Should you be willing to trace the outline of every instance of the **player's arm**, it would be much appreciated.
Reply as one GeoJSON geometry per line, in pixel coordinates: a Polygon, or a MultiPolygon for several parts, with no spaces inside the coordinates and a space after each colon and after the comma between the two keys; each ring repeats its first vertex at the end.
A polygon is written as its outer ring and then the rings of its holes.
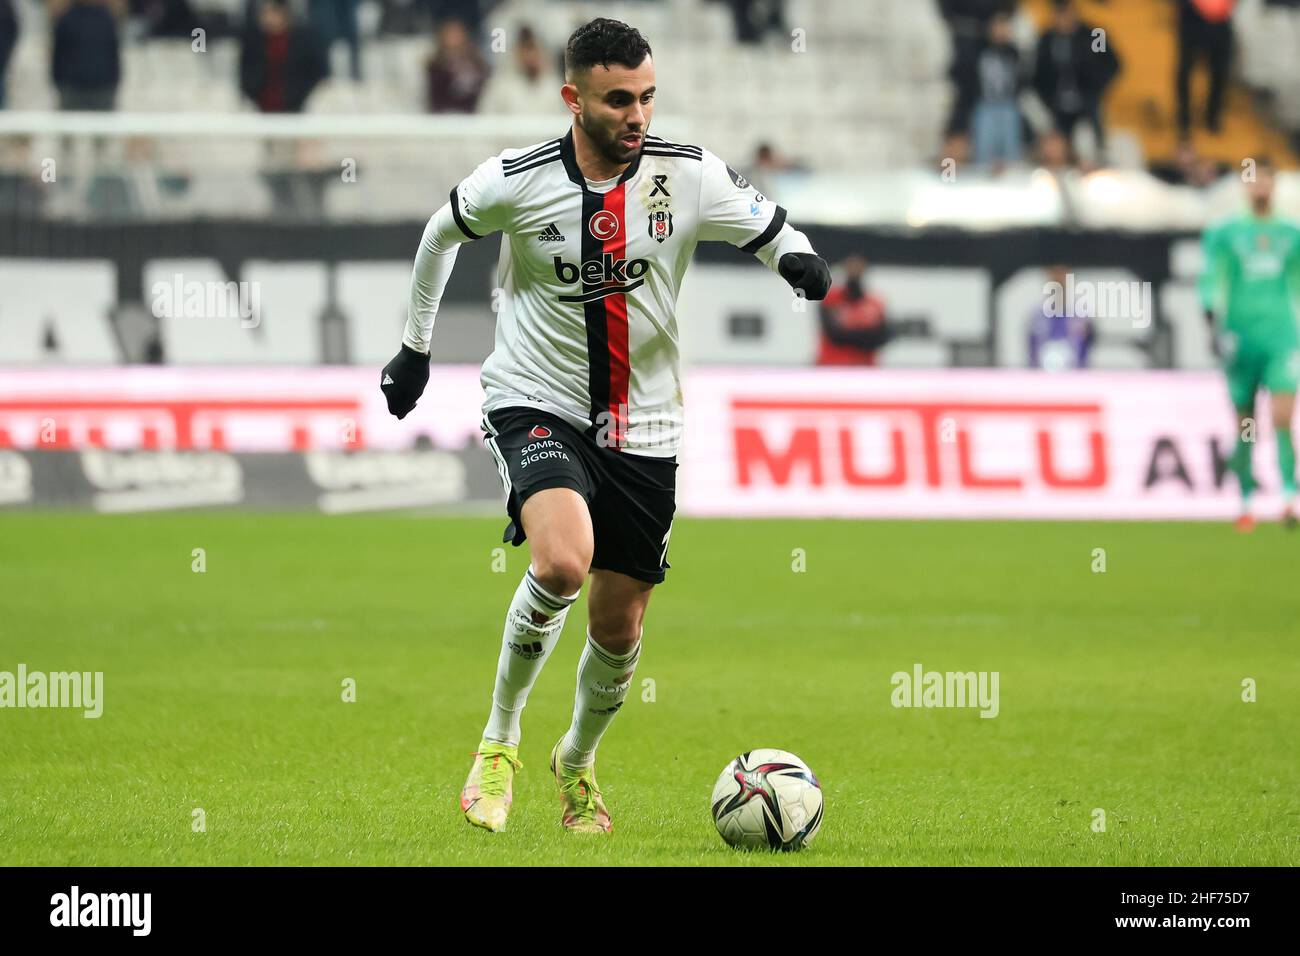
{"type": "Polygon", "coordinates": [[[815,253],[807,237],[787,221],[785,210],[761,192],[707,149],[702,151],[702,170],[699,217],[699,239],[703,241],[726,241],[754,255],[808,299],[819,300],[824,298],[831,285],[830,271],[824,259],[815,253]]]}
{"type": "Polygon", "coordinates": [[[1221,336],[1217,316],[1226,312],[1227,283],[1226,274],[1228,265],[1223,234],[1225,225],[1208,227],[1202,238],[1204,266],[1199,278],[1198,286],[1203,314],[1209,328],[1211,349],[1215,356],[1222,359],[1229,348],[1221,336]]]}
{"type": "Polygon", "coordinates": [[[423,233],[411,275],[407,320],[399,353],[383,368],[381,375],[381,389],[386,397],[390,413],[401,419],[414,408],[428,381],[431,337],[435,318],[461,244],[505,228],[505,185],[500,158],[495,156],[483,163],[452,190],[449,199],[429,220],[423,233]]]}
{"type": "Polygon", "coordinates": [[[1202,243],[1204,267],[1199,277],[1198,286],[1201,305],[1206,319],[1213,331],[1216,311],[1222,308],[1225,284],[1224,277],[1226,263],[1222,253],[1219,228],[1211,227],[1203,233],[1202,243]]]}

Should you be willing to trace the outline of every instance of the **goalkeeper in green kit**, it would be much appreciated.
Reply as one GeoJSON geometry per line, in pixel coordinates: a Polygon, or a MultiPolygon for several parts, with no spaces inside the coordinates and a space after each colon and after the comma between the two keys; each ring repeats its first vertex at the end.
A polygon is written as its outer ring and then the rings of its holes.
{"type": "Polygon", "coordinates": [[[1254,490],[1251,453],[1257,430],[1254,423],[1256,394],[1261,387],[1269,392],[1284,506],[1283,521],[1289,529],[1296,526],[1295,498],[1296,494],[1295,455],[1291,425],[1300,366],[1300,345],[1292,299],[1300,288],[1300,225],[1272,215],[1274,172],[1264,160],[1257,163],[1255,181],[1246,185],[1251,211],[1208,228],[1203,237],[1205,267],[1200,284],[1201,303],[1214,334],[1215,352],[1221,359],[1240,430],[1229,465],[1239,482],[1243,508],[1236,525],[1239,531],[1254,530],[1249,498],[1254,490]]]}

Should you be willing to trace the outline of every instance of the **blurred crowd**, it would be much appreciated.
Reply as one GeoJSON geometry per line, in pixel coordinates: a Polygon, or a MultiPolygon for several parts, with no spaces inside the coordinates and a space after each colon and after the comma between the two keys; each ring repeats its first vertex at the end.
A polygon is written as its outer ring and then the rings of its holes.
{"type": "MultiPolygon", "coordinates": [[[[1052,17],[1040,35],[1017,0],[939,0],[954,41],[950,74],[955,94],[942,155],[977,164],[995,173],[1025,161],[1050,169],[1089,169],[1106,164],[1107,126],[1104,105],[1106,93],[1122,70],[1123,62],[1112,37],[1083,18],[1075,0],[1051,0],[1052,17]]],[[[1178,142],[1174,155],[1151,164],[1150,172],[1172,184],[1207,188],[1227,170],[1223,165],[1198,153],[1192,134],[1198,129],[1211,136],[1220,135],[1234,45],[1232,18],[1238,0],[1168,0],[1177,31],[1176,68],[1170,79],[1178,142]],[[1192,79],[1199,69],[1207,75],[1205,101],[1195,102],[1192,79]]],[[[1267,0],[1272,5],[1300,7],[1300,0],[1267,0]]]]}
{"type": "MultiPolygon", "coordinates": [[[[1052,17],[1041,35],[1020,0],[936,0],[951,35],[951,106],[941,155],[997,172],[1024,162],[1086,169],[1104,164],[1108,139],[1104,101],[1124,63],[1113,39],[1082,17],[1074,0],[1052,0],[1052,17]]],[[[238,85],[247,102],[265,112],[298,112],[340,61],[353,81],[363,77],[359,22],[362,0],[0,0],[0,107],[5,106],[5,75],[21,22],[16,5],[43,6],[51,34],[49,74],[61,110],[113,110],[122,72],[119,52],[123,41],[153,38],[237,38],[240,45],[238,85]],[[347,51],[343,61],[329,55],[339,46],[347,51]]],[[[511,55],[503,62],[491,54],[490,17],[503,0],[363,0],[370,24],[367,35],[429,35],[431,49],[423,66],[424,109],[434,113],[534,113],[553,106],[562,71],[562,51],[542,44],[533,28],[523,24],[507,42],[511,55]]],[[[1169,0],[1177,22],[1178,62],[1172,84],[1181,144],[1175,156],[1152,170],[1168,181],[1196,185],[1213,176],[1216,166],[1195,154],[1191,132],[1197,126],[1215,135],[1220,129],[1233,46],[1232,16],[1237,0],[1169,0]],[[1208,91],[1204,103],[1193,103],[1192,77],[1199,68],[1206,72],[1208,91]]],[[[789,34],[784,0],[700,0],[729,7],[737,44],[756,44],[789,34]]],[[[756,163],[781,165],[769,148],[756,163]]],[[[1299,6],[1300,0],[1268,0],[1299,6]]]]}
{"type": "Polygon", "coordinates": [[[953,57],[950,71],[955,95],[946,130],[945,155],[996,171],[1032,159],[1047,167],[1101,164],[1107,138],[1102,99],[1121,68],[1120,56],[1107,36],[1100,43],[1094,36],[1094,27],[1081,17],[1073,0],[1053,0],[1053,14],[1049,27],[1036,37],[1032,21],[1020,11],[1015,0],[940,0],[953,37],[953,57]],[[1039,109],[1034,123],[1024,110],[1025,92],[1033,92],[1039,109]]]}
{"type": "MultiPolygon", "coordinates": [[[[563,57],[551,21],[520,22],[505,0],[0,0],[0,109],[5,106],[5,75],[21,29],[49,34],[22,51],[24,108],[30,107],[38,59],[46,56],[51,98],[61,110],[111,111],[138,93],[141,73],[130,72],[135,47],[156,38],[212,44],[224,38],[229,58],[215,76],[230,109],[238,96],[246,107],[268,113],[300,113],[331,76],[340,83],[316,101],[335,113],[353,109],[351,80],[385,95],[386,50],[399,45],[404,108],[443,114],[469,113],[539,115],[557,109],[563,57]],[[363,36],[413,38],[383,47],[363,45],[363,36]],[[508,37],[493,27],[510,23],[508,37]]],[[[755,183],[769,191],[783,172],[849,168],[864,149],[872,150],[876,168],[887,165],[896,140],[909,136],[905,163],[917,168],[933,157],[997,176],[1008,170],[1042,169],[1057,179],[1066,222],[1072,221],[1073,183],[1098,166],[1135,168],[1149,161],[1130,129],[1111,130],[1106,99],[1124,73],[1126,55],[1139,66],[1146,52],[1140,40],[1108,35],[1085,17],[1077,0],[1048,0],[1049,18],[1036,22],[1024,0],[934,0],[942,22],[930,12],[927,29],[947,50],[915,75],[897,77],[899,87],[941,90],[935,99],[899,97],[889,87],[878,90],[881,103],[903,102],[903,111],[858,112],[835,128],[837,133],[863,133],[850,143],[809,142],[775,120],[737,156],[755,183]],[[925,119],[912,131],[897,120],[908,108],[925,119]]],[[[1234,42],[1232,17],[1239,0],[1162,0],[1177,38],[1177,69],[1170,69],[1166,96],[1149,123],[1178,133],[1176,149],[1166,144],[1147,168],[1165,182],[1208,190],[1229,170],[1196,149],[1222,130],[1234,42]],[[1194,96],[1196,73],[1205,73],[1204,96],[1194,96]]],[[[731,22],[735,44],[783,48],[794,26],[784,0],[698,0],[717,13],[715,30],[731,22]]],[[[574,9],[540,2],[523,10],[565,17],[574,9]]],[[[841,116],[848,107],[828,94],[824,116],[841,116]]],[[[310,162],[267,152],[305,170],[310,162]]],[[[0,180],[0,210],[13,207],[0,180]]],[[[0,142],[0,169],[8,168],[4,144],[0,142]]],[[[1300,0],[1266,0],[1298,7],[1300,0]]]]}
{"type": "MultiPolygon", "coordinates": [[[[363,69],[359,21],[362,0],[238,0],[213,7],[202,0],[0,0],[0,109],[5,106],[5,77],[22,21],[15,8],[21,3],[43,6],[52,31],[50,74],[62,110],[112,110],[121,79],[120,46],[125,39],[193,39],[200,30],[205,42],[234,36],[241,43],[239,85],[247,99],[264,112],[297,112],[331,69],[330,50],[337,44],[347,49],[347,71],[352,80],[361,81],[363,69]]],[[[509,69],[492,70],[486,19],[503,0],[369,0],[378,13],[375,35],[432,35],[431,53],[426,63],[426,108],[431,112],[527,112],[542,96],[551,107],[562,66],[562,50],[544,50],[531,27],[521,27],[513,45],[515,54],[509,69]]],[[[783,0],[707,0],[730,8],[737,44],[758,44],[771,34],[786,35],[783,0]]]]}

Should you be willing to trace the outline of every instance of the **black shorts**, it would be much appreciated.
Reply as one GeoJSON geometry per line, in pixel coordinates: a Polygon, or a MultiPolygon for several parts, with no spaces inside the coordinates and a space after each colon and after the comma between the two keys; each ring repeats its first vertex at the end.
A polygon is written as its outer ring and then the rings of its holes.
{"type": "Polygon", "coordinates": [[[511,520],[502,539],[518,546],[526,539],[520,515],[524,502],[537,491],[561,486],[581,493],[589,508],[595,537],[592,568],[618,572],[648,583],[661,584],[668,566],[666,555],[675,508],[675,482],[677,466],[676,458],[652,458],[598,445],[594,428],[582,431],[553,414],[527,407],[504,407],[486,413],[483,425],[485,444],[493,454],[507,494],[507,511],[511,520]]]}

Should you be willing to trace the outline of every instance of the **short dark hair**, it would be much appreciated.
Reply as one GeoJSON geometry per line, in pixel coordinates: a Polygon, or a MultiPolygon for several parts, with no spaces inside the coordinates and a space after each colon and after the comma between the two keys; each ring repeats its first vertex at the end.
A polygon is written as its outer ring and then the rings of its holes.
{"type": "Polygon", "coordinates": [[[564,58],[564,66],[567,77],[572,77],[598,64],[607,67],[611,62],[633,69],[639,66],[651,52],[650,45],[638,30],[623,22],[607,18],[596,18],[577,28],[567,41],[564,58]]]}

